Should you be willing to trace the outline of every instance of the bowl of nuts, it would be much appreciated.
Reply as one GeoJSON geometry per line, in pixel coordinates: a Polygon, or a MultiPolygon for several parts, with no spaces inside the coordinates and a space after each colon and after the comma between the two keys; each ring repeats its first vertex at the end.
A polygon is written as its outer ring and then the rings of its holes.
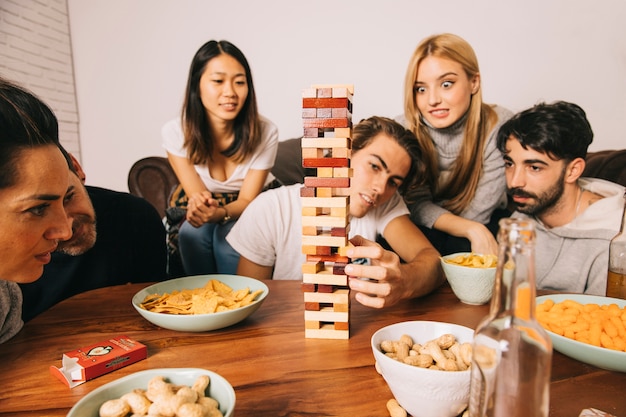
{"type": "Polygon", "coordinates": [[[409,321],[393,324],[380,329],[371,337],[371,346],[376,362],[376,369],[382,375],[399,405],[412,415],[422,417],[456,417],[465,410],[469,402],[470,368],[474,330],[464,326],[448,323],[429,321],[409,321]]]}

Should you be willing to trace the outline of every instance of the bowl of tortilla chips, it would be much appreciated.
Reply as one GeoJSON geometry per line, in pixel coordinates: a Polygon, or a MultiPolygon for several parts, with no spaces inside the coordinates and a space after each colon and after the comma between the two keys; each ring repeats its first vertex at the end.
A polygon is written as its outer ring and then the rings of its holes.
{"type": "Polygon", "coordinates": [[[219,329],[233,325],[247,318],[259,308],[269,293],[269,289],[262,281],[247,277],[235,275],[212,274],[178,278],[157,283],[141,290],[135,294],[132,300],[133,306],[142,317],[160,327],[176,331],[201,332],[219,329]]]}

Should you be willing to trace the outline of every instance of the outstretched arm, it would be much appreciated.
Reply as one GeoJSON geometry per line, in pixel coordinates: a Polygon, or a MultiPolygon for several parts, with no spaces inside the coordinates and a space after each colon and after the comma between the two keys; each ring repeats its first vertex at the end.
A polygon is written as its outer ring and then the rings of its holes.
{"type": "Polygon", "coordinates": [[[346,273],[351,277],[349,282],[350,288],[356,292],[356,300],[362,304],[370,307],[379,308],[392,305],[403,299],[418,297],[428,294],[441,285],[444,281],[444,276],[440,265],[439,254],[417,227],[412,223],[408,216],[400,216],[390,222],[384,232],[384,237],[395,252],[386,250],[376,243],[357,235],[350,241],[356,246],[348,251],[348,256],[352,258],[367,258],[371,259],[371,265],[349,264],[346,268],[346,273]]]}

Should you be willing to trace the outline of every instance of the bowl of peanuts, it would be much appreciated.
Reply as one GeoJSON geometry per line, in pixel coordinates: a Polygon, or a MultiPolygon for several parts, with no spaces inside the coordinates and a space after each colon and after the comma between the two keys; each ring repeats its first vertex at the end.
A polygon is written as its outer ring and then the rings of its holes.
{"type": "Polygon", "coordinates": [[[215,372],[198,368],[161,368],[137,372],[118,379],[97,388],[85,396],[73,406],[66,417],[119,417],[142,416],[165,416],[180,417],[195,416],[218,417],[233,417],[235,407],[235,391],[227,380],[215,372]]]}
{"type": "MultiPolygon", "coordinates": [[[[472,349],[471,345],[474,332],[471,328],[455,324],[431,321],[406,321],[383,327],[374,333],[371,339],[371,345],[376,363],[376,370],[382,375],[390,389],[397,404],[409,414],[421,417],[456,417],[465,410],[469,401],[470,369],[472,349]]],[[[394,415],[388,402],[389,414],[394,415]]]]}
{"type": "Polygon", "coordinates": [[[600,296],[577,294],[553,294],[536,297],[536,318],[548,333],[552,341],[554,349],[565,355],[582,362],[607,370],[622,372],[626,372],[626,300],[600,296]]]}
{"type": "Polygon", "coordinates": [[[496,255],[484,255],[466,252],[447,255],[441,257],[441,265],[448,282],[454,293],[461,302],[473,305],[481,305],[490,301],[492,295],[495,279],[497,259],[496,255]]]}

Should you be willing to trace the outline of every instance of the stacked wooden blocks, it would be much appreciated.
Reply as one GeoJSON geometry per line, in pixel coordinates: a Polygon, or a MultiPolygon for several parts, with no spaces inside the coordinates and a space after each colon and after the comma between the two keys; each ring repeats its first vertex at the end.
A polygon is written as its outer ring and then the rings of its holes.
{"type": "Polygon", "coordinates": [[[302,208],[302,249],[307,261],[302,265],[305,309],[305,338],[340,339],[349,339],[350,295],[347,276],[344,269],[349,260],[345,253],[349,245],[349,190],[352,173],[350,166],[353,85],[315,85],[303,91],[302,110],[304,133],[302,140],[302,167],[316,169],[316,176],[306,176],[301,190],[302,208]]]}

